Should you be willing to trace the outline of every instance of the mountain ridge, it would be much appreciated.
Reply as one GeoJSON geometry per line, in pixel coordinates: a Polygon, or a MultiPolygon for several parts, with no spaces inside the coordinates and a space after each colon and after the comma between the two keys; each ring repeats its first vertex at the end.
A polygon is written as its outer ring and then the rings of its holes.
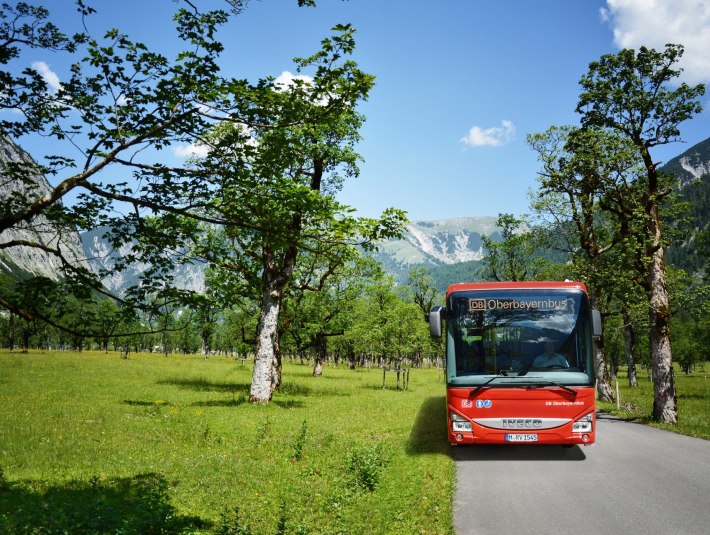
{"type": "MultiPolygon", "coordinates": [[[[410,269],[417,266],[458,277],[471,277],[484,257],[483,235],[495,240],[501,240],[501,229],[496,226],[497,216],[470,216],[438,220],[419,220],[408,223],[404,238],[385,241],[373,255],[397,281],[404,282],[410,269]]],[[[55,228],[45,216],[39,215],[31,223],[2,233],[2,240],[33,240],[48,246],[59,245],[73,261],[85,266],[91,266],[96,272],[108,268],[127,251],[114,251],[102,236],[106,229],[96,229],[82,234],[55,228]]],[[[16,279],[33,275],[47,276],[56,280],[59,276],[61,266],[59,260],[54,256],[29,247],[0,248],[0,271],[16,279]]],[[[684,188],[710,174],[710,137],[670,160],[660,170],[676,174],[684,188]]],[[[203,267],[196,264],[187,264],[176,268],[176,280],[180,287],[200,291],[204,288],[203,267]]],[[[125,272],[116,274],[103,281],[108,290],[119,292],[138,282],[140,274],[147,266],[135,265],[125,272]]],[[[10,140],[0,136],[0,164],[11,162],[34,163],[31,156],[10,140]]],[[[0,176],[0,197],[6,210],[14,193],[27,194],[28,189],[5,176],[0,176]]],[[[38,175],[31,178],[35,181],[32,193],[33,198],[45,195],[52,189],[44,176],[38,175]]]]}
{"type": "Polygon", "coordinates": [[[685,186],[692,181],[700,179],[710,174],[710,138],[709,138],[694,145],[687,150],[670,160],[659,168],[662,172],[675,175],[679,179],[681,186],[685,186]]]}

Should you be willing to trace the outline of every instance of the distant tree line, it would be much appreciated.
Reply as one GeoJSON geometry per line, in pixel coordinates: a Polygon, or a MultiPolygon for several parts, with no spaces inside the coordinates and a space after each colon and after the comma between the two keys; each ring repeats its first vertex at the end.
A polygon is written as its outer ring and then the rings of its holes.
{"type": "MultiPolygon", "coordinates": [[[[321,291],[290,294],[283,302],[284,312],[278,326],[282,357],[311,365],[315,376],[321,375],[326,364],[354,367],[407,367],[438,366],[442,364],[442,348],[429,335],[425,314],[438,299],[431,278],[419,269],[412,269],[408,285],[397,285],[371,262],[361,259],[359,268],[352,272],[353,279],[342,279],[321,291]]],[[[218,308],[208,301],[185,307],[165,307],[161,313],[153,316],[130,313],[108,298],[82,302],[68,295],[63,317],[65,325],[77,329],[58,328],[38,318],[28,319],[10,312],[0,313],[0,344],[13,351],[26,352],[31,349],[69,351],[97,350],[119,352],[126,358],[136,351],[171,355],[230,356],[236,359],[253,361],[256,347],[257,322],[259,318],[258,302],[242,302],[237,305],[218,308]]]]}
{"type": "MultiPolygon", "coordinates": [[[[115,29],[98,38],[87,32],[68,36],[51,22],[49,10],[22,2],[0,6],[0,110],[0,134],[14,139],[37,134],[64,144],[65,151],[43,157],[42,163],[9,163],[2,171],[3,179],[24,183],[26,192],[5,198],[0,206],[0,249],[36,247],[64,262],[60,281],[35,276],[2,283],[0,303],[9,313],[1,317],[6,346],[91,347],[194,352],[254,356],[250,401],[267,404],[280,386],[283,357],[310,359],[318,376],[328,360],[358,365],[420,365],[440,352],[427,337],[424,316],[434,302],[442,302],[428,273],[414,270],[407,284],[397,287],[363,256],[384,239],[402,237],[406,216],[400,209],[387,209],[378,219],[357,217],[336,199],[344,181],[357,175],[360,157],[355,149],[364,119],[357,108],[368,96],[375,80],[353,61],[355,29],[338,24],[312,55],[294,59],[298,76],[287,86],[271,77],[255,81],[225,77],[220,69],[224,47],[214,36],[246,7],[243,2],[224,2],[225,9],[202,12],[198,2],[181,1],[174,21],[183,51],[169,58],[115,29]],[[58,233],[107,227],[111,247],[130,251],[99,274],[68,260],[60,248],[9,238],[5,232],[29,227],[41,213],[58,233]],[[66,55],[74,61],[69,79],[53,89],[35,68],[18,68],[30,48],[66,55]],[[174,266],[197,261],[208,265],[205,292],[186,291],[174,285],[174,266]],[[110,295],[100,280],[138,264],[146,266],[140,281],[121,295],[110,295]],[[202,155],[173,168],[160,161],[160,151],[178,142],[200,147],[202,155]],[[37,195],[31,178],[41,172],[56,183],[48,195],[37,195]],[[70,191],[78,194],[72,206],[61,202],[70,191]]],[[[653,148],[679,139],[679,124],[699,113],[704,87],[676,84],[683,47],[669,44],[664,50],[624,50],[591,63],[580,83],[579,126],[554,126],[528,139],[542,166],[530,216],[499,215],[503,241],[484,240],[488,254],[475,279],[577,279],[587,283],[593,305],[601,311],[606,328],[595,353],[599,397],[611,400],[610,376],[624,359],[632,382],[637,363],[649,363],[654,382],[654,418],[677,422],[677,397],[673,380],[673,361],[689,369],[706,348],[707,259],[685,271],[668,267],[666,249],[682,234],[677,223],[687,211],[673,177],[659,173],[652,155],[653,148]]],[[[90,18],[94,8],[78,0],[78,17],[90,18]]]]}

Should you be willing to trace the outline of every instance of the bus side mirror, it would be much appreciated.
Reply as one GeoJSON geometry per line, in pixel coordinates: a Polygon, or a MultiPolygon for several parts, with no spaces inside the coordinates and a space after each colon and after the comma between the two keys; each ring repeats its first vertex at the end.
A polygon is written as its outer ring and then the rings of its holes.
{"type": "Polygon", "coordinates": [[[446,312],[446,308],[441,306],[436,306],[431,309],[429,316],[430,335],[435,338],[440,338],[442,335],[442,321],[445,316],[446,312]]]}
{"type": "Polygon", "coordinates": [[[593,337],[600,337],[602,334],[602,321],[601,314],[599,310],[592,310],[593,328],[593,337]]]}

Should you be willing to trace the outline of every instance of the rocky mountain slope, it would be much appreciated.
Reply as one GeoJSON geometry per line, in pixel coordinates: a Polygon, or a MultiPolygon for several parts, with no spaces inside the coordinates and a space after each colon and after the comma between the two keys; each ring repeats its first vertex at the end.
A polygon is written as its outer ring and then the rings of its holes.
{"type": "MultiPolygon", "coordinates": [[[[0,233],[0,244],[15,241],[23,241],[34,242],[41,246],[60,249],[68,261],[78,264],[83,264],[84,260],[83,246],[78,233],[70,229],[59,229],[43,215],[39,215],[30,222],[21,224],[0,233]]],[[[25,196],[31,201],[47,195],[51,190],[50,185],[44,176],[37,174],[32,177],[33,186],[9,178],[2,170],[9,163],[33,163],[32,158],[10,139],[0,135],[0,211],[6,210],[11,199],[25,196]]],[[[0,249],[0,271],[14,279],[35,275],[41,275],[55,280],[59,277],[61,262],[59,258],[36,247],[16,246],[0,249]]]]}
{"type": "MultiPolygon", "coordinates": [[[[456,277],[469,278],[484,255],[482,236],[487,235],[494,239],[500,239],[500,230],[496,226],[496,216],[484,217],[465,217],[434,221],[414,221],[409,224],[404,239],[385,242],[375,256],[383,263],[386,270],[402,282],[412,266],[424,266],[434,270],[456,271],[456,277]]],[[[125,251],[113,251],[102,237],[104,230],[98,229],[80,236],[74,232],[65,232],[60,235],[47,219],[40,215],[32,223],[0,234],[0,243],[12,240],[34,240],[50,246],[59,241],[63,250],[76,262],[87,262],[96,269],[110,267],[118,256],[122,256],[125,251]]],[[[0,271],[16,277],[32,273],[57,278],[59,270],[59,259],[35,249],[24,247],[0,249],[0,271]]],[[[696,182],[699,177],[707,176],[710,170],[710,138],[692,147],[666,164],[661,170],[678,175],[684,185],[696,182]]],[[[178,267],[176,279],[180,287],[199,290],[204,287],[203,268],[197,264],[178,267]]],[[[120,291],[137,282],[141,272],[146,266],[135,265],[129,270],[105,280],[104,284],[112,291],[120,291]]],[[[15,161],[31,161],[30,156],[9,140],[0,138],[0,163],[15,161]]],[[[25,186],[3,178],[0,173],[0,203],[16,193],[26,193],[25,186]]],[[[50,187],[45,177],[35,176],[37,188],[31,195],[38,196],[46,194],[50,187]]]]}
{"type": "MultiPolygon", "coordinates": [[[[119,250],[114,250],[102,234],[106,233],[106,228],[99,228],[82,234],[81,238],[86,256],[91,267],[97,272],[103,269],[109,271],[115,265],[116,259],[126,256],[130,245],[125,245],[119,250]]],[[[119,294],[128,287],[139,283],[141,273],[148,269],[148,264],[136,263],[121,272],[115,272],[102,280],[103,285],[111,292],[119,294]]],[[[197,264],[177,265],[174,272],[176,284],[179,288],[202,292],[204,288],[204,266],[197,264]]]]}
{"type": "Polygon", "coordinates": [[[690,148],[678,156],[674,157],[661,167],[661,171],[675,175],[680,179],[681,185],[684,186],[693,181],[701,178],[710,174],[710,137],[690,148]]]}
{"type": "Polygon", "coordinates": [[[473,263],[481,260],[484,256],[482,236],[488,235],[495,239],[500,239],[500,231],[496,226],[497,217],[465,217],[434,221],[415,221],[408,224],[406,236],[400,240],[390,240],[381,245],[380,250],[374,255],[383,265],[386,271],[400,281],[404,281],[412,266],[424,266],[431,269],[436,269],[463,263],[473,263]]]}

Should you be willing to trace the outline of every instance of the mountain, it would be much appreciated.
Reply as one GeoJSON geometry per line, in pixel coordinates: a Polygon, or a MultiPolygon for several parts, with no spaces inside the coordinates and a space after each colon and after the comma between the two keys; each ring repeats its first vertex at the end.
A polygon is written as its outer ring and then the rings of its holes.
{"type": "Polygon", "coordinates": [[[678,193],[679,198],[688,203],[690,208],[683,218],[678,221],[668,220],[668,224],[676,228],[679,235],[670,247],[666,248],[666,262],[672,265],[698,277],[707,277],[710,273],[708,262],[710,255],[710,174],[706,174],[702,178],[694,180],[682,188],[678,193]]]}
{"type": "Polygon", "coordinates": [[[673,158],[660,168],[661,171],[676,175],[679,179],[683,187],[694,181],[710,174],[710,137],[692,147],[681,154],[673,158]]]}
{"type": "MultiPolygon", "coordinates": [[[[0,233],[0,244],[15,242],[33,242],[43,247],[61,250],[68,261],[77,265],[85,266],[82,242],[77,231],[65,228],[61,229],[43,215],[39,215],[27,223],[22,223],[0,233]]],[[[15,180],[2,171],[8,164],[15,163],[35,165],[32,157],[7,137],[0,135],[0,213],[8,211],[13,203],[22,197],[27,197],[31,202],[47,195],[51,190],[51,186],[43,175],[34,174],[27,183],[15,180]]],[[[0,272],[15,280],[26,278],[30,276],[43,276],[56,280],[60,277],[61,261],[57,256],[46,252],[37,247],[21,246],[0,248],[0,272]]]]}
{"type": "Polygon", "coordinates": [[[679,198],[689,204],[690,209],[683,219],[676,221],[671,220],[666,223],[677,228],[683,237],[675,241],[666,251],[666,262],[698,277],[708,276],[708,254],[710,246],[710,137],[671,160],[659,170],[663,172],[675,174],[679,179],[681,186],[678,191],[679,198]]]}
{"type": "MultiPolygon", "coordinates": [[[[482,236],[487,235],[496,241],[501,238],[500,229],[496,227],[497,217],[465,217],[442,220],[411,222],[403,239],[386,241],[374,255],[398,282],[403,283],[412,267],[425,266],[439,286],[472,279],[479,268],[484,255],[482,236]]],[[[105,229],[96,229],[80,236],[75,232],[62,231],[61,238],[55,227],[43,216],[38,216],[30,224],[2,233],[0,243],[12,240],[33,240],[48,246],[56,245],[57,239],[71,260],[80,263],[86,262],[96,270],[110,268],[118,257],[124,256],[125,250],[113,251],[103,236],[105,229]]],[[[707,232],[710,227],[707,214],[710,203],[707,183],[710,166],[710,139],[706,139],[670,161],[660,170],[676,174],[684,185],[679,192],[693,205],[693,227],[698,232],[707,232]]],[[[60,264],[56,257],[28,247],[0,248],[0,272],[16,278],[36,274],[58,279],[60,264]]],[[[669,250],[669,262],[696,273],[702,270],[698,262],[705,258],[696,248],[696,234],[692,232],[687,240],[669,250]]],[[[204,287],[203,267],[194,263],[177,267],[176,280],[180,287],[201,291],[204,287]]],[[[135,265],[131,269],[102,281],[109,290],[118,292],[137,282],[141,273],[147,266],[135,265]]],[[[15,194],[27,194],[31,187],[5,178],[0,173],[0,210],[6,209],[15,194]]],[[[0,137],[0,165],[9,162],[32,162],[31,157],[11,141],[0,137]]],[[[35,185],[31,192],[34,199],[47,194],[51,188],[44,176],[33,176],[35,185]]]]}
{"type": "Polygon", "coordinates": [[[394,275],[397,280],[403,281],[412,266],[425,266],[431,270],[463,263],[478,263],[484,256],[482,236],[488,235],[495,239],[501,239],[500,229],[496,226],[497,217],[463,217],[433,221],[415,221],[408,224],[405,236],[400,240],[390,240],[381,245],[379,252],[374,255],[383,265],[388,272],[394,275]]]}
{"type": "MultiPolygon", "coordinates": [[[[131,246],[126,244],[116,251],[103,236],[107,232],[108,228],[98,228],[91,231],[86,232],[81,235],[84,250],[90,266],[97,272],[104,270],[109,270],[114,266],[117,259],[127,255],[131,246]]],[[[114,273],[102,280],[103,285],[111,292],[119,294],[126,289],[139,283],[141,274],[148,269],[149,265],[136,262],[123,271],[114,273]]],[[[204,291],[204,266],[192,263],[176,265],[174,273],[176,287],[200,292],[204,291]]]]}

